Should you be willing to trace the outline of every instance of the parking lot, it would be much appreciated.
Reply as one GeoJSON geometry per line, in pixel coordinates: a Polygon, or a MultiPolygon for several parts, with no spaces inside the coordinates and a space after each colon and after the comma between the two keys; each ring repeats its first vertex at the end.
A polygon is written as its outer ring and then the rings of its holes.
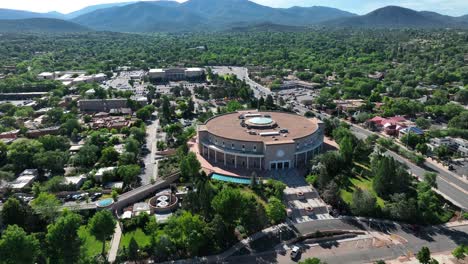
{"type": "Polygon", "coordinates": [[[148,92],[147,88],[147,84],[142,79],[145,74],[145,71],[124,71],[115,76],[114,76],[109,80],[105,81],[101,86],[105,89],[112,88],[123,91],[132,91],[135,95],[140,96],[145,96],[148,92]],[[133,77],[133,81],[134,79],[133,88],[131,84],[130,86],[130,81],[133,77]]]}

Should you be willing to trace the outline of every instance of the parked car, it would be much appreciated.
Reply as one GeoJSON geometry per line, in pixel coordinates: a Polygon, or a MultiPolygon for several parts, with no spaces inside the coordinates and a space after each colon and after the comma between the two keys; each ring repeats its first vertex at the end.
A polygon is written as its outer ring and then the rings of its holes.
{"type": "Polygon", "coordinates": [[[298,258],[300,253],[300,248],[297,246],[293,246],[292,250],[290,254],[291,259],[293,259],[293,260],[298,258]]]}

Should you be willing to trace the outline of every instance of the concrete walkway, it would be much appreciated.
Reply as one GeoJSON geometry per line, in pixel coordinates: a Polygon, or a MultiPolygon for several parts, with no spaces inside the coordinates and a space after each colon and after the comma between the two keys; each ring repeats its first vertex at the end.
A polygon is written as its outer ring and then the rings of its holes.
{"type": "Polygon", "coordinates": [[[120,224],[117,220],[113,237],[111,241],[111,247],[108,253],[108,262],[110,263],[114,263],[117,257],[118,252],[121,238],[122,234],[122,230],[121,229],[120,224]]]}

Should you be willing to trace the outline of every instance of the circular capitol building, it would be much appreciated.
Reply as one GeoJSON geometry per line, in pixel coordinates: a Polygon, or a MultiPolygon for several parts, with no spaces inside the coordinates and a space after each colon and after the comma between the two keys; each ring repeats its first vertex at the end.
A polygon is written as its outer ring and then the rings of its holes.
{"type": "Polygon", "coordinates": [[[216,116],[208,120],[203,124],[198,126],[198,141],[199,153],[211,163],[239,169],[252,169],[275,170],[303,167],[317,154],[321,151],[323,140],[323,123],[316,118],[311,119],[291,113],[279,112],[260,112],[254,111],[242,111],[216,116]]]}

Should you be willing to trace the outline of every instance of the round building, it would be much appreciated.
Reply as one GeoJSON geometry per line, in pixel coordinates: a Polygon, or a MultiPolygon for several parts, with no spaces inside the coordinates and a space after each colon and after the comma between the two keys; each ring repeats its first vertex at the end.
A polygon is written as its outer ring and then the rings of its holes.
{"type": "Polygon", "coordinates": [[[321,151],[323,140],[323,126],[320,120],[307,118],[295,114],[282,112],[260,112],[255,111],[243,111],[216,116],[208,120],[203,124],[198,126],[198,144],[199,152],[208,162],[238,169],[278,170],[294,168],[305,167],[311,159],[321,151]]]}

